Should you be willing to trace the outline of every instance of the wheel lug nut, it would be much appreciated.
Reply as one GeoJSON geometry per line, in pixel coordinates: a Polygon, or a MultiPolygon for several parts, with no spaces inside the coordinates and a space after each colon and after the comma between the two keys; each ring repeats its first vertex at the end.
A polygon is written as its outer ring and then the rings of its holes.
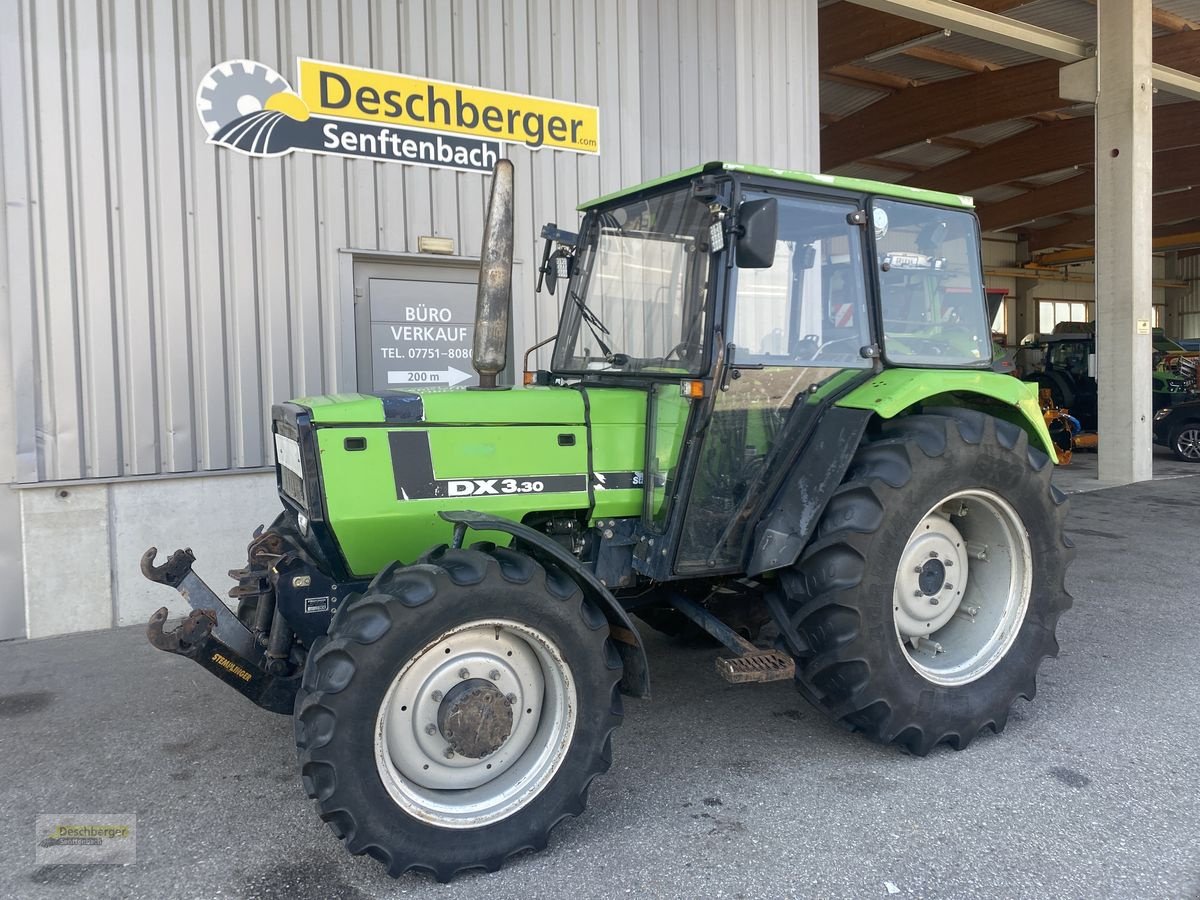
{"type": "Polygon", "coordinates": [[[949,589],[953,589],[954,585],[948,582],[944,584],[944,587],[949,590],[949,589]]]}
{"type": "Polygon", "coordinates": [[[939,598],[937,597],[931,597],[929,601],[931,605],[935,606],[939,604],[939,598]]]}
{"type": "Polygon", "coordinates": [[[938,555],[936,551],[930,551],[928,556],[932,559],[937,559],[938,555]]]}
{"type": "Polygon", "coordinates": [[[458,673],[458,677],[463,680],[469,679],[470,675],[469,670],[465,668],[460,669],[458,673]]]}
{"type": "Polygon", "coordinates": [[[517,699],[515,693],[510,693],[505,696],[506,701],[513,705],[517,699]]]}
{"type": "Polygon", "coordinates": [[[501,672],[497,669],[493,669],[489,674],[490,680],[496,681],[500,680],[501,676],[501,672]]]}
{"type": "Polygon", "coordinates": [[[952,567],[954,563],[950,560],[948,559],[944,561],[944,566],[947,567],[952,567]]]}
{"type": "Polygon", "coordinates": [[[437,727],[434,723],[429,723],[425,728],[426,734],[430,735],[434,735],[437,731],[437,727]]]}
{"type": "Polygon", "coordinates": [[[455,756],[454,750],[447,746],[443,752],[443,754],[446,759],[451,759],[455,756]]]}
{"type": "Polygon", "coordinates": [[[431,698],[434,702],[438,702],[442,700],[443,696],[442,691],[436,690],[431,693],[431,698]]]}
{"type": "Polygon", "coordinates": [[[915,573],[918,574],[922,573],[923,569],[921,566],[917,566],[913,569],[915,573]]]}
{"type": "Polygon", "coordinates": [[[914,592],[913,596],[916,597],[920,597],[924,595],[924,592],[919,589],[915,591],[914,592]]]}

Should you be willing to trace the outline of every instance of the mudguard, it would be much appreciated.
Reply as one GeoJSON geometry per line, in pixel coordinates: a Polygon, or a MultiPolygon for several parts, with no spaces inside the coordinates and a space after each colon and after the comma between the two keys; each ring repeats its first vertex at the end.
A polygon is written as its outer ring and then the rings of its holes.
{"type": "Polygon", "coordinates": [[[611,635],[625,667],[619,687],[623,693],[639,698],[650,698],[647,657],[640,636],[628,615],[610,591],[564,547],[547,536],[529,527],[511,520],[470,510],[439,511],[440,518],[455,525],[455,544],[461,545],[466,528],[482,531],[508,533],[523,544],[522,549],[544,565],[550,563],[560,568],[576,581],[580,588],[604,613],[610,624],[611,635]]]}
{"type": "Polygon", "coordinates": [[[794,563],[807,544],[829,498],[841,482],[872,416],[870,412],[833,406],[823,414],[787,480],[755,528],[753,548],[747,570],[750,577],[794,563]]]}

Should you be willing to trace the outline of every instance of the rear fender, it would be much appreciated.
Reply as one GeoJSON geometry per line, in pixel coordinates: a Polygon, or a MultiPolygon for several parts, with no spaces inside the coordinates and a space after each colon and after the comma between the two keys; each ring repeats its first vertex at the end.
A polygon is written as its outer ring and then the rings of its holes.
{"type": "Polygon", "coordinates": [[[1039,405],[1036,384],[1025,383],[1013,377],[984,370],[942,370],[897,368],[884,371],[836,402],[841,407],[868,410],[885,419],[931,406],[944,407],[949,406],[973,409],[1017,425],[1027,432],[1031,443],[1047,454],[1053,461],[1058,457],[1039,405]]]}

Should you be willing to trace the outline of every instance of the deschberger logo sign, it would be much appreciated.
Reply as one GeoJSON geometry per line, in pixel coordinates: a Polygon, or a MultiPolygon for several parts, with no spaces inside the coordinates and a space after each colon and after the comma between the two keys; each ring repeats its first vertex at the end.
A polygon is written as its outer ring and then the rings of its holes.
{"type": "Polygon", "coordinates": [[[263,64],[249,60],[231,60],[216,65],[202,80],[197,92],[197,110],[211,142],[254,156],[277,156],[296,150],[489,173],[501,153],[503,142],[521,143],[532,149],[551,148],[598,154],[598,107],[302,58],[298,62],[300,92],[296,93],[282,76],[263,64]]]}

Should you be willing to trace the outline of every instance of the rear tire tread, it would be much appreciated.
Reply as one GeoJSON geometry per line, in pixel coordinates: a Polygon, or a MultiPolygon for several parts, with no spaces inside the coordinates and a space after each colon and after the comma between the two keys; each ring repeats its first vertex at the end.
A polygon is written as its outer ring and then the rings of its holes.
{"type": "Polygon", "coordinates": [[[797,657],[796,684],[804,696],[843,725],[882,743],[896,743],[916,755],[924,755],[942,742],[964,749],[984,728],[1003,731],[1011,704],[1020,696],[1032,699],[1036,691],[1035,673],[1042,660],[1059,654],[1054,630],[1061,615],[1072,605],[1065,588],[1065,571],[1075,553],[1062,531],[1067,510],[1065,495],[1050,485],[1051,465],[1019,426],[971,410],[946,408],[883,422],[875,438],[860,447],[842,485],[836,490],[818,525],[818,539],[807,547],[798,563],[783,578],[790,623],[808,643],[809,651],[797,657]],[[1033,666],[1026,676],[1014,676],[1011,694],[989,709],[975,709],[949,718],[939,728],[924,720],[917,703],[907,710],[900,701],[902,692],[872,670],[883,662],[879,640],[894,640],[893,634],[871,641],[853,595],[870,571],[871,540],[886,516],[889,504],[900,504],[920,457],[938,461],[955,444],[995,444],[1026,465],[1030,478],[1048,497],[1047,507],[1057,535],[1044,537],[1053,544],[1043,556],[1055,570],[1036,574],[1034,588],[1051,594],[1041,605],[1039,622],[1033,623],[1033,666]]]}

